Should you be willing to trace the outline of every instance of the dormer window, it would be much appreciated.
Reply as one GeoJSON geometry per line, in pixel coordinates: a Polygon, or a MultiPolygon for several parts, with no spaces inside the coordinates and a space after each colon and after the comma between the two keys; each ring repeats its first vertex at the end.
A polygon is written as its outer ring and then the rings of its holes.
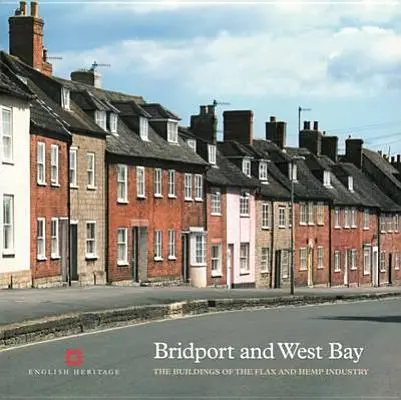
{"type": "Polygon", "coordinates": [[[208,145],[208,162],[213,165],[216,165],[216,146],[214,145],[208,145]]]}
{"type": "Polygon", "coordinates": [[[188,146],[195,152],[196,152],[196,140],[194,139],[188,139],[187,142],[188,146]]]}
{"type": "Polygon", "coordinates": [[[148,141],[148,122],[147,118],[143,117],[140,117],[139,120],[139,133],[142,140],[147,141],[148,141]]]}
{"type": "Polygon", "coordinates": [[[113,113],[111,113],[109,118],[110,118],[109,122],[110,126],[110,132],[113,134],[117,134],[118,116],[117,114],[113,113]]]}
{"type": "Polygon", "coordinates": [[[259,164],[259,180],[263,181],[267,181],[268,180],[267,167],[267,163],[263,161],[262,160],[259,164]]]}
{"type": "Polygon", "coordinates": [[[178,143],[178,122],[176,121],[168,121],[167,124],[167,138],[168,142],[173,143],[178,143]]]}
{"type": "Polygon", "coordinates": [[[297,165],[294,163],[289,163],[288,166],[288,176],[291,181],[297,182],[297,165]]]}
{"type": "Polygon", "coordinates": [[[66,110],[70,110],[70,93],[69,89],[63,87],[61,90],[61,104],[62,108],[66,110]]]}
{"type": "Polygon", "coordinates": [[[352,192],[354,191],[353,184],[353,178],[354,177],[350,176],[348,178],[348,189],[351,193],[352,192]]]}
{"type": "Polygon", "coordinates": [[[251,176],[251,161],[248,159],[244,159],[242,163],[242,169],[243,173],[249,177],[251,176]]]}
{"type": "Polygon", "coordinates": [[[331,176],[329,171],[324,171],[323,178],[323,183],[325,187],[331,187],[331,176]]]}
{"type": "Polygon", "coordinates": [[[101,111],[97,110],[95,113],[95,121],[98,126],[105,130],[107,129],[106,126],[106,113],[105,111],[101,111]]]}

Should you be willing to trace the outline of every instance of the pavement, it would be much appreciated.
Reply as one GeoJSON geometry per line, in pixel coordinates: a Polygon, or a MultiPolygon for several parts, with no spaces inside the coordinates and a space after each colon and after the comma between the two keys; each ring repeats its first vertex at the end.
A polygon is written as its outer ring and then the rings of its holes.
{"type": "MultiPolygon", "coordinates": [[[[23,321],[72,313],[97,311],[136,306],[167,304],[189,300],[237,299],[248,298],[271,298],[289,296],[289,289],[230,289],[211,288],[201,289],[181,286],[177,287],[129,287],[107,286],[88,286],[85,287],[51,288],[43,289],[28,289],[0,290],[0,326],[23,321]]],[[[325,296],[357,296],[365,294],[383,294],[392,293],[401,294],[401,286],[394,287],[364,288],[295,288],[295,295],[300,296],[310,296],[314,297],[325,296]]]]}
{"type": "Polygon", "coordinates": [[[188,318],[139,325],[29,346],[0,352],[0,399],[28,398],[33,399],[161,399],[189,400],[194,399],[333,399],[401,399],[401,349],[399,344],[401,298],[390,298],[382,301],[371,301],[309,307],[285,308],[210,314],[188,318]],[[295,347],[292,343],[298,343],[309,350],[294,352],[293,359],[281,351],[280,342],[295,347]],[[209,359],[199,359],[199,363],[195,363],[194,354],[203,355],[202,348],[208,353],[209,359]],[[190,348],[192,342],[194,351],[187,350],[183,359],[176,350],[190,348]],[[216,360],[216,350],[232,347],[231,355],[226,349],[216,360]],[[71,348],[75,357],[66,357],[67,349],[71,356],[71,348]],[[167,360],[165,350],[171,354],[167,360]]]}

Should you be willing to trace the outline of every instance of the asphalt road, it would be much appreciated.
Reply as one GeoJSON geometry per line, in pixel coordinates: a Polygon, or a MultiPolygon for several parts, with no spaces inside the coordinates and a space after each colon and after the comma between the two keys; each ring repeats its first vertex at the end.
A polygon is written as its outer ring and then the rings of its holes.
{"type": "MultiPolygon", "coordinates": [[[[127,307],[137,305],[166,304],[184,300],[205,299],[263,297],[271,297],[288,294],[290,289],[236,289],[232,290],[212,288],[202,289],[187,287],[133,287],[94,286],[88,287],[57,288],[17,290],[0,290],[0,326],[7,324],[43,317],[75,312],[90,311],[97,311],[106,309],[127,307]]],[[[323,295],[335,295],[351,293],[396,291],[401,292],[401,287],[382,287],[378,288],[296,288],[296,294],[316,296],[323,295]]]]}
{"type": "MultiPolygon", "coordinates": [[[[353,303],[222,313],[147,324],[71,338],[0,352],[0,399],[28,398],[33,399],[148,399],[295,399],[399,399],[401,395],[400,298],[353,303]],[[165,343],[169,348],[179,346],[186,347],[192,342],[198,350],[199,364],[193,359],[153,359],[157,355],[155,343],[165,343]],[[286,359],[280,349],[280,343],[298,343],[310,348],[309,355],[316,359],[286,359]],[[83,357],[79,366],[66,366],[66,349],[78,349],[83,357]],[[265,350],[263,359],[246,360],[243,348],[270,349],[271,342],[273,351],[265,350]],[[342,359],[328,359],[341,354],[334,351],[330,353],[330,343],[340,343],[343,347],[341,353],[342,359]],[[220,352],[221,359],[201,359],[204,351],[200,348],[208,349],[211,358],[220,352]],[[88,375],[88,370],[96,374],[88,375]]],[[[163,345],[159,345],[159,356],[164,357],[163,345]]],[[[308,356],[305,352],[298,356],[308,356]]]]}

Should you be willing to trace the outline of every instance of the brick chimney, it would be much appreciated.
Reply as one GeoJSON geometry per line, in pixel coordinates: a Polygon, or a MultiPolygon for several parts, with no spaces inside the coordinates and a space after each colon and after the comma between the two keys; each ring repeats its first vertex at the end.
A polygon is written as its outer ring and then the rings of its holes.
{"type": "Polygon", "coordinates": [[[282,150],[286,145],[286,122],[280,121],[276,121],[276,118],[274,116],[270,116],[270,121],[266,122],[265,127],[265,135],[266,139],[271,141],[277,145],[282,150]]]}
{"type": "Polygon", "coordinates": [[[347,162],[351,162],[359,168],[363,167],[362,166],[362,160],[363,140],[361,139],[353,139],[350,137],[345,141],[346,149],[346,154],[345,154],[347,162]]]}
{"type": "Polygon", "coordinates": [[[223,113],[224,127],[224,141],[236,141],[243,144],[248,145],[252,145],[253,139],[253,112],[249,110],[237,110],[233,111],[226,111],[223,113]]]}
{"type": "Polygon", "coordinates": [[[310,121],[304,121],[304,128],[300,131],[299,136],[299,147],[305,148],[315,155],[321,155],[322,139],[322,133],[318,129],[318,122],[314,120],[313,128],[311,131],[310,126],[310,121]]]}
{"type": "Polygon", "coordinates": [[[216,144],[217,140],[217,119],[215,115],[215,105],[200,105],[200,111],[198,115],[192,115],[190,119],[190,130],[198,137],[211,143],[216,144]]]}
{"type": "Polygon", "coordinates": [[[43,44],[43,35],[44,21],[39,15],[39,7],[37,1],[31,1],[30,6],[30,16],[28,14],[26,1],[21,1],[19,7],[15,12],[15,15],[9,18],[9,50],[10,54],[19,58],[24,62],[41,72],[49,76],[52,76],[52,65],[47,62],[45,51],[43,44]]]}
{"type": "Polygon", "coordinates": [[[332,161],[337,162],[338,158],[338,137],[334,136],[326,136],[324,133],[321,138],[322,139],[321,144],[321,154],[326,156],[330,158],[332,161]]]}
{"type": "Polygon", "coordinates": [[[101,88],[101,74],[96,71],[93,69],[82,69],[71,72],[70,76],[72,81],[74,81],[86,84],[97,88],[101,88]]]}

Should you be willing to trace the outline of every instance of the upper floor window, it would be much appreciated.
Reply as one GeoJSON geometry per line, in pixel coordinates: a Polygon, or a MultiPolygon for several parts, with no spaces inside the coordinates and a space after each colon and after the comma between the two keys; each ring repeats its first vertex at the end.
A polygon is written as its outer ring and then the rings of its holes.
{"type": "Polygon", "coordinates": [[[196,174],[195,177],[195,200],[203,200],[203,179],[202,175],[196,174]]]}
{"type": "Polygon", "coordinates": [[[357,226],[357,210],[356,208],[352,208],[351,211],[351,226],[354,228],[358,227],[357,226]]]}
{"type": "Polygon", "coordinates": [[[307,219],[308,215],[307,211],[308,211],[307,203],[300,203],[300,224],[302,225],[306,225],[307,223],[307,219]]]}
{"type": "Polygon", "coordinates": [[[184,177],[184,196],[185,200],[192,200],[192,175],[190,174],[185,174],[184,177]]]}
{"type": "Polygon", "coordinates": [[[244,159],[242,165],[242,170],[244,174],[250,177],[251,175],[251,161],[248,159],[244,159]]]}
{"type": "Polygon", "coordinates": [[[57,145],[51,145],[51,184],[54,185],[58,185],[59,183],[59,146],[57,145]]]}
{"type": "Polygon", "coordinates": [[[380,228],[381,232],[385,232],[386,230],[386,222],[385,215],[381,215],[380,218],[380,228]]]}
{"type": "Polygon", "coordinates": [[[216,163],[216,146],[214,145],[208,145],[208,162],[213,165],[217,164],[216,163]]]}
{"type": "Polygon", "coordinates": [[[157,197],[162,197],[162,169],[158,168],[157,167],[154,171],[154,196],[157,197]]]}
{"type": "Polygon", "coordinates": [[[324,223],[324,204],[320,202],[316,204],[317,224],[319,225],[323,225],[324,223]]]}
{"type": "Polygon", "coordinates": [[[249,216],[249,193],[244,192],[244,193],[241,194],[240,199],[240,216],[249,216]]]}
{"type": "Polygon", "coordinates": [[[13,159],[13,139],[12,118],[12,114],[11,109],[1,108],[0,116],[1,120],[0,128],[1,130],[0,134],[1,142],[3,149],[3,162],[11,162],[13,159]]]}
{"type": "Polygon", "coordinates": [[[187,142],[188,146],[195,152],[196,152],[196,140],[194,139],[188,139],[187,142]]]}
{"type": "Polygon", "coordinates": [[[142,140],[147,141],[148,139],[148,130],[149,124],[147,118],[143,117],[140,117],[139,120],[139,133],[142,140]]]}
{"type": "Polygon", "coordinates": [[[117,185],[118,185],[117,201],[120,202],[127,202],[127,192],[128,187],[127,176],[127,165],[122,165],[121,163],[118,167],[117,185]]]}
{"type": "Polygon", "coordinates": [[[262,204],[262,228],[270,228],[270,215],[269,204],[270,203],[264,202],[262,204]]]}
{"type": "Polygon", "coordinates": [[[339,208],[335,208],[334,213],[334,224],[336,228],[340,228],[340,210],[339,208]]]}
{"type": "Polygon", "coordinates": [[[69,89],[63,87],[61,90],[61,102],[62,108],[66,110],[70,110],[70,93],[69,89]]]}
{"type": "Polygon", "coordinates": [[[75,148],[70,148],[70,152],[69,157],[70,157],[69,170],[69,176],[70,186],[75,187],[77,186],[77,149],[75,148]]]}
{"type": "Polygon", "coordinates": [[[46,183],[45,180],[46,179],[45,174],[45,143],[43,142],[38,142],[37,145],[37,183],[42,185],[46,183]]]}
{"type": "Polygon", "coordinates": [[[141,166],[139,166],[136,168],[137,190],[137,197],[141,198],[145,198],[145,168],[141,166]]]}
{"type": "Polygon", "coordinates": [[[115,113],[110,113],[109,119],[110,131],[113,134],[117,134],[118,119],[118,115],[115,113]]]}
{"type": "Polygon", "coordinates": [[[344,213],[344,226],[345,228],[349,228],[350,226],[350,210],[347,208],[345,208],[344,213]]]}
{"type": "Polygon", "coordinates": [[[351,192],[355,191],[354,190],[353,182],[353,178],[354,177],[350,176],[348,178],[348,190],[351,192]]]}
{"type": "Polygon", "coordinates": [[[262,161],[259,164],[259,179],[262,181],[266,181],[268,180],[267,167],[267,163],[262,161]]]}
{"type": "Polygon", "coordinates": [[[88,153],[87,154],[87,180],[88,178],[87,184],[88,188],[95,188],[95,154],[96,153],[90,152],[88,153]]]}
{"type": "Polygon", "coordinates": [[[212,188],[211,191],[211,211],[212,215],[220,215],[221,213],[221,194],[220,189],[216,188],[212,188]]]}
{"type": "Polygon", "coordinates": [[[365,209],[364,211],[363,218],[363,225],[364,229],[369,229],[370,221],[370,216],[369,209],[365,209]]]}
{"type": "Polygon", "coordinates": [[[284,206],[280,206],[278,210],[279,211],[279,215],[278,222],[279,228],[285,228],[286,224],[286,208],[284,206]]]}
{"type": "Polygon", "coordinates": [[[106,122],[106,112],[97,110],[96,112],[95,110],[95,121],[98,126],[105,130],[107,129],[106,122]]]}
{"type": "Polygon", "coordinates": [[[175,181],[175,170],[169,170],[168,173],[168,197],[170,197],[172,198],[176,196],[175,181]]]}
{"type": "Polygon", "coordinates": [[[309,202],[308,205],[308,223],[309,225],[313,225],[314,223],[314,206],[313,202],[309,202]]]}
{"type": "Polygon", "coordinates": [[[175,143],[179,142],[178,141],[178,122],[174,121],[168,121],[167,124],[167,138],[168,142],[175,143]]]}
{"type": "Polygon", "coordinates": [[[395,214],[393,218],[394,218],[393,222],[394,230],[395,232],[399,232],[399,218],[398,214],[395,214]]]}
{"type": "Polygon", "coordinates": [[[329,171],[324,171],[323,179],[323,183],[325,187],[331,187],[331,175],[329,171]]]}
{"type": "Polygon", "coordinates": [[[297,165],[294,163],[289,163],[288,166],[288,175],[289,179],[295,182],[297,182],[297,165]]]}

